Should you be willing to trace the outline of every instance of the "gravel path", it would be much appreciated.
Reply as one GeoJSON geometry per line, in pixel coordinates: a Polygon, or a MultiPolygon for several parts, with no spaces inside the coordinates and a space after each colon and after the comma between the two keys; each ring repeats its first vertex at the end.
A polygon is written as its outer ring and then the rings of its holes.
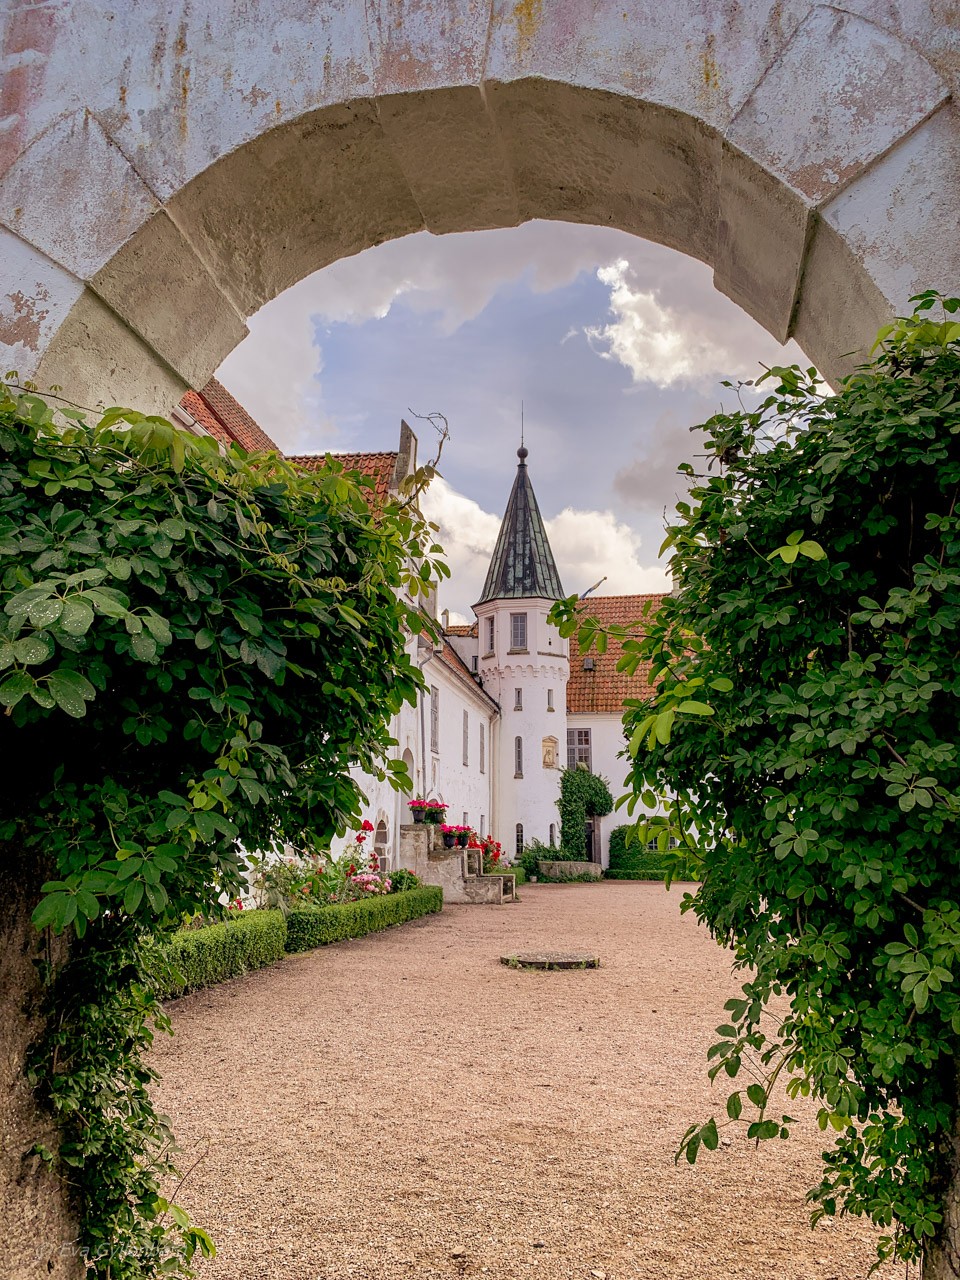
{"type": "MultiPolygon", "coordinates": [[[[527,886],[515,907],[457,907],[381,935],[328,947],[183,999],[171,1006],[176,1037],[159,1043],[153,1059],[164,1077],[158,1098],[184,1146],[182,1168],[204,1153],[178,1198],[218,1242],[218,1258],[200,1267],[201,1280],[360,1280],[487,1275],[493,1280],[534,1277],[540,1280],[852,1280],[865,1276],[873,1257],[873,1230],[860,1220],[810,1230],[803,1192],[817,1180],[822,1137],[813,1122],[758,1151],[740,1135],[692,1168],[672,1161],[686,1124],[722,1110],[723,1091],[706,1081],[705,1057],[726,998],[738,991],[726,955],[679,909],[680,889],[609,881],[598,885],[527,886]],[[597,971],[517,972],[497,963],[502,952],[596,948],[603,966],[597,971]]],[[[880,1280],[904,1275],[891,1267],[880,1280]]]]}

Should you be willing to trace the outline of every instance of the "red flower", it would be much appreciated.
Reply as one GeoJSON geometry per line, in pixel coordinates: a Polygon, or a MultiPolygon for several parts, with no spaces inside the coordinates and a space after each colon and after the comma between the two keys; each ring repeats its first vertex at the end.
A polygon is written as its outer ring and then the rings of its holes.
{"type": "Polygon", "coordinates": [[[356,875],[356,866],[352,863],[349,868],[348,875],[356,875]]]}
{"type": "Polygon", "coordinates": [[[374,825],[367,820],[363,821],[361,830],[369,832],[374,830],[374,825]]]}
{"type": "Polygon", "coordinates": [[[366,837],[362,832],[356,835],[356,843],[361,844],[365,841],[366,837]]]}

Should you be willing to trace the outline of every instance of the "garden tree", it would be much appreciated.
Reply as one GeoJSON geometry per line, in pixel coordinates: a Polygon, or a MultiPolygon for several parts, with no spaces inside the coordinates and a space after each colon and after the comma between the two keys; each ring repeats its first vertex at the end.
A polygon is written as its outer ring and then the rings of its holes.
{"type": "MultiPolygon", "coordinates": [[[[831,395],[823,395],[812,370],[773,369],[774,391],[755,409],[714,416],[703,428],[712,474],[691,477],[691,498],[667,532],[675,587],[654,616],[641,620],[624,646],[623,670],[653,660],[654,703],[631,703],[625,717],[633,760],[631,805],[660,803],[667,817],[638,821],[638,834],[679,835],[703,883],[682,901],[733,953],[747,979],[711,1052],[711,1077],[736,1081],[722,1124],[746,1122],[754,1139],[786,1138],[791,1126],[773,1087],[783,1075],[788,1095],[817,1098],[820,1128],[834,1135],[820,1184],[810,1192],[814,1220],[827,1213],[865,1214],[882,1227],[879,1255],[922,1261],[924,1280],[960,1276],[960,1134],[957,1126],[960,1053],[960,668],[957,649],[960,589],[960,302],[923,295],[914,316],[883,330],[878,354],[831,395]]],[[[718,1145],[719,1122],[711,1119],[688,1130],[680,1148],[689,1160],[718,1145]]],[[[556,611],[568,633],[583,623],[570,600],[556,611]]],[[[594,623],[586,635],[606,643],[594,623]]]]}
{"type": "Polygon", "coordinates": [[[607,816],[613,809],[613,800],[607,782],[601,777],[592,773],[582,764],[561,771],[560,786],[560,796],[557,802],[560,818],[560,846],[563,851],[575,858],[582,858],[585,853],[585,826],[588,818],[607,816]]]}
{"type": "Polygon", "coordinates": [[[189,1271],[190,1256],[209,1242],[160,1192],[171,1172],[170,1134],[150,1103],[143,1053],[162,1018],[151,976],[150,940],[196,911],[215,913],[242,885],[241,851],[292,845],[319,851],[358,814],[362,797],[349,767],[408,786],[404,766],[390,759],[389,717],[423,685],[404,644],[424,622],[415,604],[445,567],[414,499],[433,467],[421,468],[404,498],[376,506],[368,481],[331,460],[317,473],[303,476],[276,455],[251,456],[181,433],[164,420],[112,409],[93,427],[72,411],[56,417],[43,398],[8,387],[0,391],[0,849],[3,858],[4,1062],[29,1050],[28,1077],[42,1103],[38,1109],[21,1073],[9,1082],[14,1100],[0,1173],[5,1220],[0,1240],[11,1274],[73,1274],[89,1259],[93,1275],[119,1280],[189,1271]],[[75,1257],[59,1255],[70,1213],[77,1217],[75,1257]],[[42,938],[46,938],[39,982],[31,964],[42,938]]]}

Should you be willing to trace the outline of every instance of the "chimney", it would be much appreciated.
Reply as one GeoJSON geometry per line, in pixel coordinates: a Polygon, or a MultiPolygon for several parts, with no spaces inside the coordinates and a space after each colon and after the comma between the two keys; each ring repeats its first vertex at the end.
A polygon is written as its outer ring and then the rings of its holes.
{"type": "Polygon", "coordinates": [[[449,609],[444,609],[441,614],[441,622],[444,632],[448,631],[449,627],[449,609]]]}

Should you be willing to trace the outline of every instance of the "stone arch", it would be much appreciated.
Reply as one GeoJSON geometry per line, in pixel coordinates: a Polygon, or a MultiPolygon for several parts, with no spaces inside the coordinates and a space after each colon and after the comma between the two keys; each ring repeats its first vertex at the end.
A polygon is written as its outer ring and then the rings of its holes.
{"type": "Polygon", "coordinates": [[[428,6],[384,0],[306,7],[297,0],[250,0],[243,25],[220,20],[216,6],[188,5],[176,16],[159,0],[107,13],[90,1],[53,2],[39,24],[27,6],[0,19],[9,64],[7,129],[0,137],[0,254],[6,268],[0,310],[3,364],[88,404],[101,399],[168,411],[187,385],[201,385],[244,334],[244,318],[301,277],[344,255],[423,228],[437,233],[513,225],[537,217],[613,225],[710,262],[717,285],[781,340],[792,334],[827,375],[837,377],[869,346],[877,325],[921,286],[958,287],[960,252],[950,196],[960,181],[960,126],[949,98],[958,71],[950,53],[957,27],[932,0],[910,6],[908,30],[888,6],[881,26],[868,0],[850,0],[844,8],[801,0],[745,0],[736,7],[655,1],[571,0],[562,6],[515,6],[511,0],[433,0],[428,6]]]}

